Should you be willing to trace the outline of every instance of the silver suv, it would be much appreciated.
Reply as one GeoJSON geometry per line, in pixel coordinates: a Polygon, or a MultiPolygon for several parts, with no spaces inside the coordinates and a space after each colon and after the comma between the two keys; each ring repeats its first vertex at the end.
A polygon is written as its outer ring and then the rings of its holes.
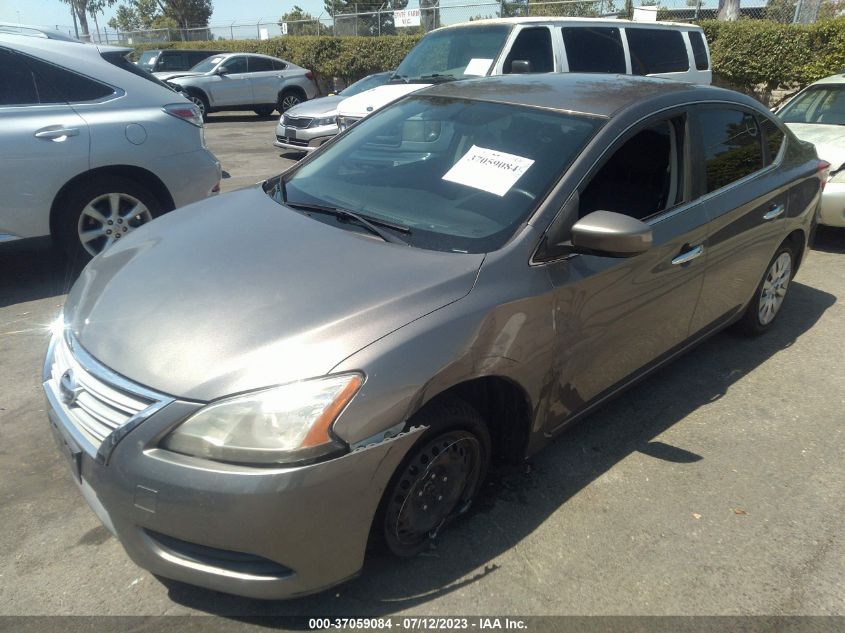
{"type": "Polygon", "coordinates": [[[171,73],[157,73],[158,77],[176,90],[183,92],[200,110],[204,118],[211,112],[222,110],[252,110],[260,116],[267,117],[276,110],[280,113],[302,102],[317,96],[319,91],[311,71],[287,61],[263,55],[253,54],[230,53],[207,58],[187,72],[171,73]]]}
{"type": "Polygon", "coordinates": [[[218,193],[221,173],[219,162],[205,146],[201,115],[191,103],[124,58],[129,49],[53,40],[49,37],[15,34],[0,29],[0,176],[0,242],[51,235],[73,258],[88,259],[159,214],[218,193]]]}

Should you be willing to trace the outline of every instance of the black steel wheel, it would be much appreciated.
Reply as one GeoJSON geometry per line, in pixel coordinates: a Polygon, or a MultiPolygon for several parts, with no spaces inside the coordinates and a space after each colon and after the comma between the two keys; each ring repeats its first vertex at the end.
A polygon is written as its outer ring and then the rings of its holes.
{"type": "Polygon", "coordinates": [[[483,421],[474,409],[461,401],[453,401],[424,412],[429,421],[429,429],[399,467],[383,500],[382,524],[385,543],[392,553],[401,557],[413,556],[428,547],[430,542],[448,521],[468,510],[479,489],[486,472],[490,455],[489,435],[483,421]]]}

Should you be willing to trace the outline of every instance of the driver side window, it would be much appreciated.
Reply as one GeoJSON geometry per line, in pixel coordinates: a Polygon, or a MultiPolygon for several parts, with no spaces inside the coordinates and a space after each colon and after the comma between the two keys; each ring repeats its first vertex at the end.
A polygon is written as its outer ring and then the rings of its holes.
{"type": "Polygon", "coordinates": [[[229,59],[222,64],[222,67],[226,69],[229,74],[247,73],[247,58],[243,56],[237,56],[229,59]]]}
{"type": "Polygon", "coordinates": [[[677,117],[656,122],[638,131],[613,152],[591,179],[580,195],[579,218],[598,210],[611,211],[643,220],[660,213],[683,201],[685,195],[683,161],[685,141],[685,117],[677,117]]]}

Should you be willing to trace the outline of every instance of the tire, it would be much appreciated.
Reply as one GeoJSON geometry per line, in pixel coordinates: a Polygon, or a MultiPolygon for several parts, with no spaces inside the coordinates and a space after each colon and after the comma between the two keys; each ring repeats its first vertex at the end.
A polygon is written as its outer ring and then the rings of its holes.
{"type": "Polygon", "coordinates": [[[426,549],[445,524],[468,510],[477,494],[486,475],[491,453],[491,443],[488,429],[480,414],[463,400],[453,398],[423,409],[409,421],[409,427],[428,426],[395,472],[384,494],[373,526],[389,552],[399,557],[412,557],[426,549]]]}
{"type": "Polygon", "coordinates": [[[210,107],[207,99],[204,94],[197,91],[191,91],[187,93],[188,99],[198,107],[202,116],[202,119],[205,123],[208,119],[210,107]]]}
{"type": "Polygon", "coordinates": [[[281,115],[287,110],[305,101],[304,95],[298,90],[289,89],[282,92],[279,96],[276,109],[281,115]]]}
{"type": "Polygon", "coordinates": [[[737,325],[740,332],[750,336],[758,336],[770,329],[781,310],[787,294],[790,283],[795,272],[796,255],[793,247],[786,242],[780,246],[767,266],[764,274],[755,292],[744,313],[737,325]]]}
{"type": "Polygon", "coordinates": [[[74,186],[64,198],[53,222],[55,239],[73,262],[87,261],[141,225],[160,215],[164,210],[161,201],[148,189],[135,181],[119,176],[108,176],[81,182],[74,186]],[[87,232],[89,240],[82,238],[87,232]]]}
{"type": "Polygon", "coordinates": [[[257,116],[264,118],[266,118],[273,114],[274,108],[270,106],[271,107],[266,107],[256,108],[254,111],[257,116]]]}

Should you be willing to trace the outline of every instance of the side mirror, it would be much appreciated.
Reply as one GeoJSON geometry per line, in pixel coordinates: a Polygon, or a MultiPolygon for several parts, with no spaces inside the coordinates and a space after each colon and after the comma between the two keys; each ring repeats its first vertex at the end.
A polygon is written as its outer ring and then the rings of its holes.
{"type": "Polygon", "coordinates": [[[229,74],[229,70],[222,66],[217,68],[214,72],[214,74],[222,76],[229,74]]]}
{"type": "Polygon", "coordinates": [[[524,74],[533,72],[533,67],[531,62],[526,60],[513,60],[511,63],[511,74],[524,74]]]}
{"type": "Polygon", "coordinates": [[[648,251],[652,244],[652,229],[648,224],[629,216],[613,212],[600,210],[591,213],[577,221],[571,228],[571,242],[577,251],[612,257],[631,257],[648,251]]]}

